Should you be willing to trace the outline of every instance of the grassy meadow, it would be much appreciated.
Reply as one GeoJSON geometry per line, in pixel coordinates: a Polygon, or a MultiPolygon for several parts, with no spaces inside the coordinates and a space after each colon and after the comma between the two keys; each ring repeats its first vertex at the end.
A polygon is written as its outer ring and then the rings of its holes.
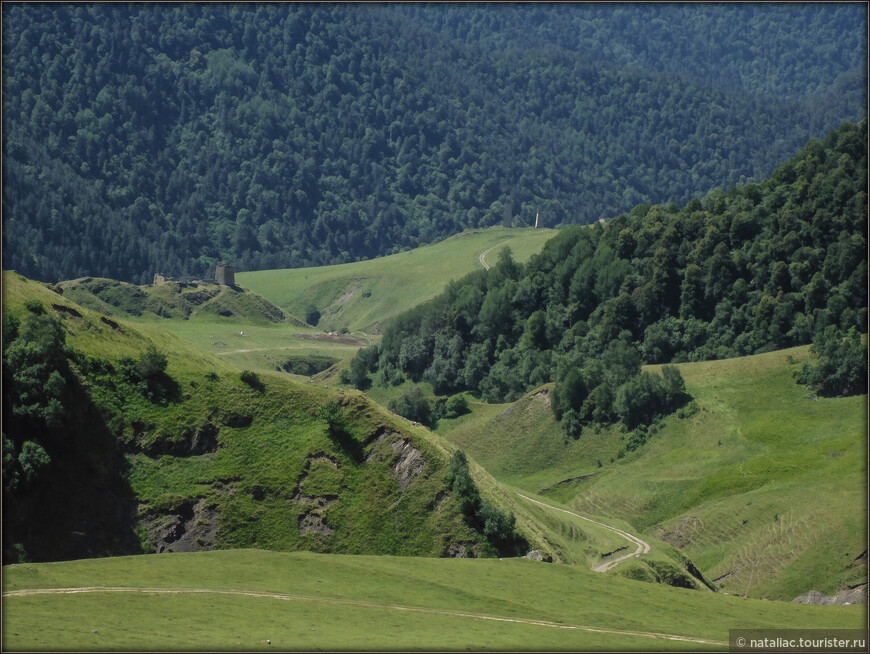
{"type": "Polygon", "coordinates": [[[553,419],[546,394],[537,390],[511,405],[471,405],[472,414],[439,424],[438,434],[472,456],[497,479],[565,505],[585,515],[621,519],[643,534],[672,544],[689,556],[705,575],[730,593],[789,600],[811,589],[831,593],[866,580],[867,490],[867,397],[822,398],[795,383],[793,375],[810,355],[808,346],[749,357],[678,365],[694,401],[684,410],[661,421],[645,445],[635,452],[623,452],[627,436],[617,429],[585,430],[579,440],[567,439],[553,419]]]}
{"type": "MultiPolygon", "coordinates": [[[[548,384],[510,404],[492,405],[470,399],[470,413],[425,429],[381,408],[410,387],[372,388],[369,394],[334,387],[329,375],[291,374],[274,370],[289,359],[342,362],[373,340],[381,320],[437,293],[451,279],[492,260],[505,243],[520,261],[539,250],[552,231],[491,228],[379,260],[332,267],[239,274],[239,282],[250,289],[239,296],[223,291],[187,315],[105,313],[98,301],[80,291],[59,293],[12,273],[4,273],[4,311],[23,313],[25,301],[37,300],[64,321],[68,345],[83,355],[113,361],[138,356],[151,344],[166,355],[174,392],[168,402],[156,403],[102,375],[82,376],[88,394],[125,451],[127,485],[136,505],[143,551],[148,549],[161,519],[185,508],[209,506],[220,516],[204,552],[19,564],[4,567],[3,649],[13,650],[328,650],[361,649],[726,650],[729,628],[794,627],[867,628],[865,607],[798,606],[788,601],[812,588],[829,594],[867,581],[867,397],[821,398],[795,383],[794,374],[811,355],[808,347],[728,360],[678,365],[693,401],[652,427],[647,443],[635,452],[625,451],[629,436],[616,427],[585,430],[578,440],[567,437],[551,413],[548,384]],[[439,558],[458,542],[476,556],[491,554],[482,538],[465,524],[443,481],[448,456],[457,448],[468,453],[471,472],[482,493],[499,508],[513,512],[530,545],[556,561],[439,558]],[[590,569],[633,546],[625,538],[566,510],[639,536],[653,549],[602,574],[590,569]],[[410,441],[427,463],[408,488],[398,486],[396,442],[410,441]],[[173,446],[210,425],[216,429],[216,448],[195,456],[168,455],[173,446]],[[342,403],[350,440],[332,437],[317,409],[330,398],[342,403]],[[324,312],[319,329],[301,324],[292,317],[313,302],[324,312]],[[689,559],[721,593],[710,592],[700,580],[686,575],[689,559]],[[241,369],[258,371],[262,388],[243,383],[241,369]],[[345,326],[357,342],[322,336],[345,326]],[[81,593],[33,593],[28,590],[89,587],[81,593]],[[671,587],[676,574],[697,590],[671,587]],[[316,498],[317,511],[298,497],[316,498]]],[[[185,307],[169,294],[164,305],[185,307]]]]}
{"type": "MultiPolygon", "coordinates": [[[[509,246],[516,261],[525,261],[540,250],[557,230],[495,227],[481,230],[471,230],[432,245],[378,259],[334,266],[236,273],[236,280],[243,292],[207,287],[184,288],[172,283],[150,288],[91,278],[59,283],[67,298],[90,309],[138,323],[161,327],[238,368],[270,373],[290,360],[331,359],[340,365],[354,355],[360,347],[379,341],[378,326],[386,319],[436,295],[452,280],[495,261],[500,247],[509,246]],[[312,303],[324,314],[315,328],[301,321],[312,303]],[[328,337],[323,332],[345,330],[349,332],[328,337]]],[[[311,375],[284,372],[296,381],[307,381],[311,375]]]]}
{"type": "Polygon", "coordinates": [[[83,650],[144,649],[167,650],[340,650],[344,649],[441,650],[727,650],[729,628],[865,628],[864,608],[799,605],[761,601],[673,588],[594,573],[582,567],[543,563],[519,559],[442,559],[265,552],[258,550],[238,550],[7,566],[4,571],[4,650],[83,650]],[[69,594],[15,594],[25,590],[89,587],[97,592],[69,594]]]}
{"type": "MultiPolygon", "coordinates": [[[[164,329],[214,355],[240,371],[246,369],[262,372],[273,372],[289,359],[328,358],[337,361],[343,361],[353,356],[360,347],[365,345],[370,341],[360,336],[355,336],[356,344],[331,340],[313,340],[325,334],[319,329],[284,323],[275,325],[253,324],[231,318],[217,319],[168,320],[150,319],[145,324],[164,329]]],[[[298,381],[307,381],[308,376],[298,375],[290,377],[298,381]]]]}
{"type": "Polygon", "coordinates": [[[376,333],[384,321],[437,295],[449,282],[481,267],[481,256],[488,265],[493,264],[501,247],[510,247],[515,260],[523,262],[541,250],[545,242],[558,232],[552,229],[514,228],[493,227],[487,229],[467,231],[434,244],[397,254],[366,261],[332,266],[236,273],[237,282],[294,315],[304,318],[307,307],[314,304],[322,314],[318,327],[336,331],[344,327],[353,332],[376,333]]]}

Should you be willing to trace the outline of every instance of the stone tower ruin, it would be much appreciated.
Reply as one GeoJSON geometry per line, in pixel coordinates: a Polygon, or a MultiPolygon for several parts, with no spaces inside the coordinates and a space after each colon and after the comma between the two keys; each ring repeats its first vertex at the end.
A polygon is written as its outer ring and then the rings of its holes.
{"type": "Polygon", "coordinates": [[[233,266],[222,264],[218,264],[216,268],[215,277],[218,284],[226,286],[235,286],[234,277],[234,270],[233,266]]]}

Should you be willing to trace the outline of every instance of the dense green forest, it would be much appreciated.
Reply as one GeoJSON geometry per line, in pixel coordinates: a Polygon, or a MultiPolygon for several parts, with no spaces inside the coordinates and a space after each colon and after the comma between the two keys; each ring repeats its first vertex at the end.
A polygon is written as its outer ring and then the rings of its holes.
{"type": "Polygon", "coordinates": [[[866,7],[860,4],[673,7],[635,5],[453,6],[304,4],[50,4],[3,4],[3,198],[5,267],[46,282],[88,275],[145,283],[157,269],[172,274],[207,275],[218,258],[234,262],[238,270],[328,264],[381,255],[501,221],[509,198],[514,219],[531,223],[539,211],[547,225],[591,222],[643,203],[684,202],[713,188],[762,179],[807,141],[866,113],[866,7]]]}
{"type": "Polygon", "coordinates": [[[490,402],[512,401],[541,384],[556,380],[553,409],[575,435],[583,424],[621,422],[630,428],[675,409],[686,399],[678,371],[664,367],[664,377],[640,372],[641,365],[726,358],[811,343],[822,357],[821,365],[804,369],[803,381],[828,394],[866,392],[867,353],[858,336],[867,330],[867,119],[858,124],[846,123],[821,141],[811,140],[797,156],[780,165],[768,180],[714,191],[683,206],[643,204],[605,224],[566,227],[524,266],[513,261],[508,250],[501,250],[497,265],[450,284],[444,293],[388,323],[381,344],[361,351],[351,366],[351,382],[366,384],[372,371],[377,384],[400,383],[406,379],[430,382],[438,395],[471,389],[490,402]]]}
{"type": "Polygon", "coordinates": [[[823,5],[815,3],[765,5],[761,3],[653,3],[612,5],[592,3],[547,5],[518,3],[480,5],[473,11],[456,4],[406,4],[402,9],[419,23],[466,43],[476,43],[488,50],[522,49],[552,46],[581,53],[593,60],[663,73],[683,75],[694,80],[765,95],[800,98],[826,93],[838,77],[859,79],[866,75],[866,35],[855,26],[866,23],[866,7],[845,3],[823,5]],[[797,60],[794,56],[796,42],[808,48],[797,60]]]}

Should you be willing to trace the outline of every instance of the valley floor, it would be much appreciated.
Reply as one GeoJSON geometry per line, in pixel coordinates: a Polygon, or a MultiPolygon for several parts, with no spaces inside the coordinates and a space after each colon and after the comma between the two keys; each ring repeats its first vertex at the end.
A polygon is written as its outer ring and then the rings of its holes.
{"type": "Polygon", "coordinates": [[[304,650],[316,649],[485,650],[728,650],[728,629],[776,627],[859,628],[867,626],[862,607],[823,607],[759,601],[691,591],[596,574],[583,568],[517,559],[473,560],[331,555],[238,550],[7,566],[4,572],[3,650],[101,649],[304,650]]]}

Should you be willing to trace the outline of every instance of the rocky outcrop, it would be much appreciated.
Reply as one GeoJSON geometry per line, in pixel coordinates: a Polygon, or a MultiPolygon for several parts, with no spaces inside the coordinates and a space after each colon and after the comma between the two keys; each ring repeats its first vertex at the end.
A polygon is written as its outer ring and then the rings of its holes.
{"type": "Polygon", "coordinates": [[[471,549],[472,543],[468,542],[455,542],[449,544],[442,555],[443,558],[473,558],[473,554],[471,549]]]}
{"type": "Polygon", "coordinates": [[[218,448],[218,428],[211,423],[207,423],[195,429],[191,428],[186,429],[179,435],[161,434],[151,440],[145,440],[144,432],[147,428],[136,422],[133,426],[135,439],[127,449],[133,452],[141,452],[153,458],[165,455],[181,457],[198,456],[215,452],[218,448]]]}
{"type": "Polygon", "coordinates": [[[292,492],[291,503],[298,505],[304,505],[308,507],[298,518],[298,527],[301,535],[312,533],[323,535],[329,535],[334,530],[328,523],[326,517],[326,510],[340,498],[337,494],[327,494],[309,495],[303,490],[304,483],[308,476],[312,465],[318,463],[330,466],[339,471],[338,460],[324,452],[319,452],[309,456],[296,480],[296,486],[292,492]]]}
{"type": "Polygon", "coordinates": [[[324,535],[332,533],[333,529],[327,524],[325,516],[312,510],[302,514],[299,518],[299,530],[302,535],[312,532],[324,535]]]}
{"type": "Polygon", "coordinates": [[[860,585],[844,589],[831,597],[815,590],[811,590],[799,596],[792,601],[792,603],[826,605],[838,605],[861,604],[866,603],[866,584],[860,584],[860,585]]]}
{"type": "Polygon", "coordinates": [[[426,461],[421,451],[406,438],[402,437],[399,433],[388,431],[384,429],[377,432],[366,440],[372,445],[365,460],[369,462],[374,460],[391,461],[391,471],[397,482],[399,490],[403,490],[421,474],[426,465],[426,461]],[[387,454],[379,444],[389,442],[389,449],[394,455],[387,454]]]}
{"type": "Polygon", "coordinates": [[[421,452],[406,439],[401,439],[391,443],[390,449],[398,454],[398,457],[393,464],[391,469],[393,474],[397,481],[399,489],[403,490],[415,479],[420,475],[426,464],[421,452]]]}
{"type": "Polygon", "coordinates": [[[551,563],[553,559],[550,555],[540,550],[535,549],[528,552],[523,558],[538,561],[551,563]]]}
{"type": "Polygon", "coordinates": [[[219,513],[215,505],[207,503],[204,498],[195,503],[184,503],[171,513],[146,516],[142,521],[149,541],[155,552],[188,552],[213,550],[219,521],[219,513]]]}

